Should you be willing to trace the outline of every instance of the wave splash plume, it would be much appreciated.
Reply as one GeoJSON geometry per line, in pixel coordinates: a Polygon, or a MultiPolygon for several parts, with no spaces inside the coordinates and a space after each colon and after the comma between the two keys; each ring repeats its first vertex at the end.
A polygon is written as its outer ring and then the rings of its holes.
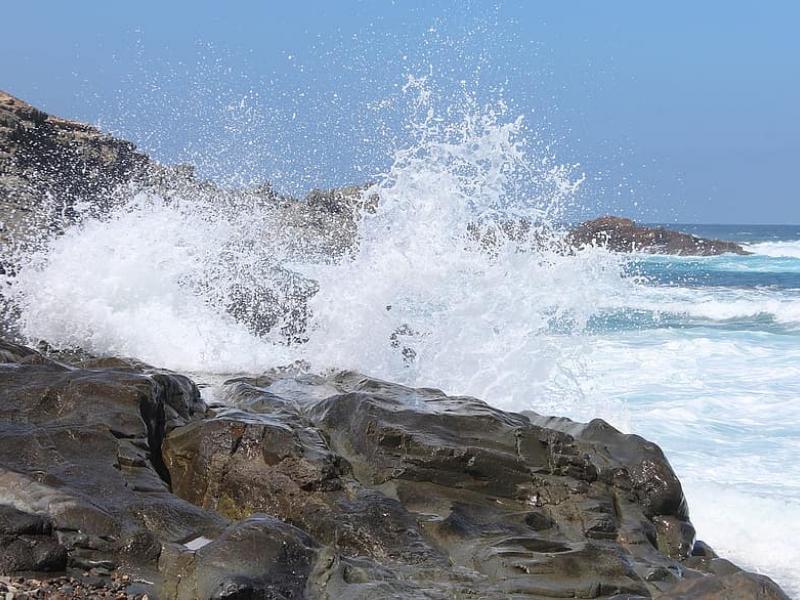
{"type": "Polygon", "coordinates": [[[21,325],[26,337],[103,354],[132,355],[155,364],[198,372],[258,371],[300,359],[313,369],[354,368],[377,376],[509,400],[545,387],[560,391],[580,348],[569,345],[567,332],[583,328],[597,308],[593,299],[626,285],[620,259],[598,248],[569,254],[560,246],[560,222],[582,179],[575,166],[561,165],[536,140],[521,118],[511,118],[502,102],[480,107],[472,97],[438,112],[425,78],[408,78],[405,88],[415,111],[408,127],[414,142],[394,152],[391,169],[350,200],[351,231],[339,220],[324,220],[309,228],[300,203],[268,202],[254,194],[216,196],[207,192],[138,193],[109,214],[87,218],[34,256],[13,283],[13,293],[22,310],[21,325]],[[336,241],[346,249],[335,257],[328,249],[336,241]],[[508,389],[508,377],[516,378],[515,390],[508,389]]]}

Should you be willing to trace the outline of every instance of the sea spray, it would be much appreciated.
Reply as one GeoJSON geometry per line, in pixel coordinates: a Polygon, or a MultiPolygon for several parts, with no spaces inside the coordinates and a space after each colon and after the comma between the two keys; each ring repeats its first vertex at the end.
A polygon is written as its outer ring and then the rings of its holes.
{"type": "MultiPolygon", "coordinates": [[[[530,402],[545,388],[558,395],[574,394],[581,343],[571,343],[570,333],[580,332],[596,309],[594,298],[626,285],[621,259],[595,247],[575,253],[560,244],[563,208],[574,199],[582,178],[576,167],[561,165],[538,144],[522,118],[512,117],[502,102],[481,106],[470,96],[440,112],[425,78],[408,78],[404,90],[412,96],[413,116],[408,125],[414,144],[395,151],[391,168],[360,194],[362,206],[352,213],[357,223],[351,250],[333,261],[321,254],[318,243],[297,244],[296,236],[345,236],[339,231],[318,232],[287,228],[286,205],[259,202],[244,193],[235,203],[231,198],[140,193],[108,215],[93,216],[54,240],[31,259],[13,283],[14,296],[22,310],[21,327],[30,340],[45,339],[54,345],[75,345],[100,354],[127,354],[166,367],[203,372],[257,371],[301,359],[313,370],[349,368],[412,384],[441,386],[451,391],[493,397],[497,403],[530,402]],[[281,304],[287,311],[273,315],[272,327],[254,331],[248,310],[230,310],[235,297],[246,303],[281,304]],[[288,273],[298,283],[293,291],[280,295],[288,273]]],[[[265,307],[249,306],[250,312],[264,312],[265,307]]]]}

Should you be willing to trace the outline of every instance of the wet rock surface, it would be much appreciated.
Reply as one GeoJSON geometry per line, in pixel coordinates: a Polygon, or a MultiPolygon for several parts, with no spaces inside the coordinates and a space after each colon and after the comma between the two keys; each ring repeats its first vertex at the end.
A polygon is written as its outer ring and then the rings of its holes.
{"type": "Polygon", "coordinates": [[[347,372],[324,377],[277,371],[224,384],[222,402],[207,407],[188,378],[127,360],[72,357],[71,365],[5,341],[0,349],[0,573],[21,590],[34,580],[69,598],[63,590],[113,590],[122,597],[177,598],[690,598],[787,598],[769,579],[742,571],[695,540],[681,486],[658,447],[639,437],[621,434],[600,420],[585,424],[537,415],[505,413],[473,398],[452,397],[434,389],[412,389],[347,372]]]}
{"type": "Polygon", "coordinates": [[[568,244],[574,247],[581,247],[589,245],[600,245],[617,252],[642,252],[660,254],[707,256],[729,253],[741,255],[749,254],[742,246],[734,242],[701,238],[696,236],[661,227],[650,227],[637,224],[633,220],[621,217],[607,216],[585,222],[572,229],[567,236],[568,244]]]}

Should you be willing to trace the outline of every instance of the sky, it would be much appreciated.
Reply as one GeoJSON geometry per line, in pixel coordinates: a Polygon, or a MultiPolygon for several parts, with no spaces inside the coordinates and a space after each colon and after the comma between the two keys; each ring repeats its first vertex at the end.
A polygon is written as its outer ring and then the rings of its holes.
{"type": "Polygon", "coordinates": [[[340,0],[336,2],[154,2],[41,2],[35,9],[18,2],[4,8],[4,33],[0,38],[0,87],[48,112],[93,123],[129,139],[161,161],[194,163],[202,175],[235,185],[272,181],[279,189],[300,195],[310,188],[364,182],[387,168],[392,150],[406,143],[408,111],[396,109],[407,76],[431,76],[443,107],[465,89],[481,103],[505,103],[509,119],[521,114],[539,145],[586,176],[579,204],[580,217],[613,211],[651,222],[706,223],[800,223],[800,195],[796,179],[800,166],[800,2],[768,2],[514,1],[469,2],[340,0]]]}

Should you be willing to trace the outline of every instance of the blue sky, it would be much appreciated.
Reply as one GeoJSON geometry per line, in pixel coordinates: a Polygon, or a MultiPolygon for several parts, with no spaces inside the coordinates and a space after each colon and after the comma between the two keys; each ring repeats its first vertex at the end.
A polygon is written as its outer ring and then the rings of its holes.
{"type": "Polygon", "coordinates": [[[502,98],[554,147],[560,161],[579,164],[588,177],[581,199],[584,214],[615,211],[651,221],[746,223],[800,223],[800,196],[796,179],[800,163],[800,3],[790,2],[439,2],[342,1],[334,2],[42,2],[34,9],[15,2],[4,8],[4,34],[0,38],[0,87],[50,112],[92,122],[126,136],[163,161],[195,161],[204,175],[234,182],[269,179],[288,191],[360,181],[386,167],[389,147],[402,142],[402,118],[375,112],[376,102],[396,95],[405,75],[433,68],[444,96],[464,82],[483,102],[502,98]]]}

